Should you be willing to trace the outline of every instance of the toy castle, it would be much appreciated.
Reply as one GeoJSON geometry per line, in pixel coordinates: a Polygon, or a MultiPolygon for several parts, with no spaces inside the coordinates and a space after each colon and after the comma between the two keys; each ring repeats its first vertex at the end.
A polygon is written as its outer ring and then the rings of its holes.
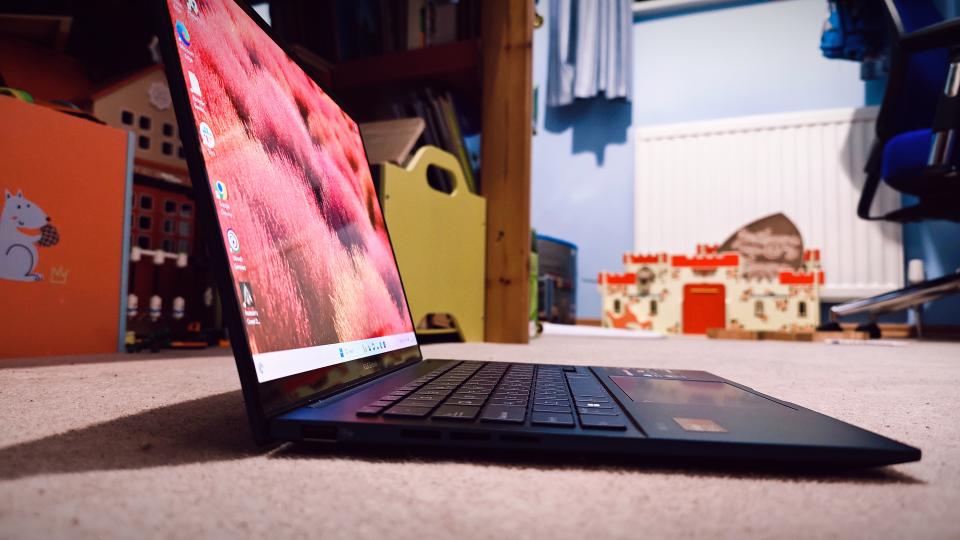
{"type": "Polygon", "coordinates": [[[796,270],[779,270],[774,279],[747,277],[745,271],[746,257],[735,251],[720,251],[718,246],[699,245],[695,256],[659,254],[624,254],[625,273],[599,273],[598,283],[602,298],[602,324],[606,327],[644,329],[677,334],[702,334],[712,328],[759,330],[810,331],[818,326],[820,317],[819,293],[825,277],[820,267],[820,250],[804,250],[802,267],[796,270]]]}

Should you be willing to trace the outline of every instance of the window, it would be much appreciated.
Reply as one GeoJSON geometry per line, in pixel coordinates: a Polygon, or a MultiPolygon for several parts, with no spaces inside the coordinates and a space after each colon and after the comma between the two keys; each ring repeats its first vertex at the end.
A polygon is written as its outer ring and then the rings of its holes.
{"type": "Polygon", "coordinates": [[[798,304],[798,317],[805,318],[807,317],[807,305],[805,301],[800,301],[798,304]]]}
{"type": "Polygon", "coordinates": [[[134,116],[132,112],[128,111],[121,111],[121,122],[125,125],[133,125],[134,120],[134,116]]]}
{"type": "Polygon", "coordinates": [[[146,150],[150,149],[150,137],[140,135],[138,139],[138,144],[139,148],[146,150]]]}
{"type": "Polygon", "coordinates": [[[168,214],[176,214],[177,208],[177,202],[170,200],[165,200],[164,203],[164,212],[168,214]]]}
{"type": "Polygon", "coordinates": [[[152,221],[151,217],[146,215],[141,215],[138,220],[138,225],[139,229],[144,230],[150,230],[152,227],[152,221]]]}
{"type": "Polygon", "coordinates": [[[149,195],[141,195],[140,200],[140,208],[145,210],[149,210],[153,208],[153,198],[149,195]]]}
{"type": "Polygon", "coordinates": [[[172,234],[174,231],[174,224],[173,220],[167,219],[166,218],[163,222],[163,232],[167,234],[172,234]]]}
{"type": "Polygon", "coordinates": [[[180,221],[179,226],[179,236],[190,236],[192,229],[191,223],[188,221],[180,221]]]}
{"type": "Polygon", "coordinates": [[[178,252],[183,253],[189,253],[189,241],[185,239],[180,239],[178,243],[178,252]]]}
{"type": "Polygon", "coordinates": [[[658,304],[657,300],[651,300],[650,305],[650,311],[649,309],[650,316],[656,316],[658,312],[658,304]]]}
{"type": "Polygon", "coordinates": [[[146,116],[140,116],[139,121],[139,126],[141,130],[150,131],[152,124],[151,118],[146,116]]]}
{"type": "Polygon", "coordinates": [[[188,203],[183,203],[181,206],[181,217],[192,217],[193,213],[193,209],[192,204],[188,203]]]}
{"type": "Polygon", "coordinates": [[[162,242],[162,250],[166,252],[173,252],[173,241],[170,239],[164,239],[162,242]]]}
{"type": "Polygon", "coordinates": [[[142,235],[137,237],[137,245],[142,249],[150,249],[150,237],[142,235]]]}
{"type": "Polygon", "coordinates": [[[764,305],[762,300],[756,300],[754,307],[754,312],[756,317],[760,318],[764,318],[764,305]]]}
{"type": "Polygon", "coordinates": [[[185,158],[184,154],[183,147],[178,147],[177,152],[177,157],[181,159],[183,159],[185,158]]]}
{"type": "Polygon", "coordinates": [[[162,132],[164,136],[171,137],[174,135],[174,127],[172,124],[168,123],[164,123],[162,127],[162,132]]]}
{"type": "Polygon", "coordinates": [[[173,155],[173,146],[171,143],[167,142],[163,142],[162,145],[162,152],[164,155],[171,156],[173,155]]]}
{"type": "Polygon", "coordinates": [[[614,300],[614,312],[618,315],[621,311],[621,302],[619,299],[615,299],[617,300],[614,300]]]}

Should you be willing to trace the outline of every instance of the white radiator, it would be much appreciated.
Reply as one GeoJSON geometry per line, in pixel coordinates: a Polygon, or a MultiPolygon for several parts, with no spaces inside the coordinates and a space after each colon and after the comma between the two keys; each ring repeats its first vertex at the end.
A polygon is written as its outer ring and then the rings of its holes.
{"type": "MultiPolygon", "coordinates": [[[[807,247],[820,249],[827,281],[821,295],[827,300],[840,300],[871,295],[903,286],[903,256],[900,225],[859,220],[855,212],[865,175],[863,170],[874,136],[876,108],[859,109],[839,109],[747,117],[637,129],[635,177],[634,250],[640,252],[692,253],[698,243],[720,243],[742,226],[768,214],[783,212],[798,226],[807,247]]],[[[883,212],[899,207],[899,196],[887,187],[880,187],[873,212],[883,212]]]]}

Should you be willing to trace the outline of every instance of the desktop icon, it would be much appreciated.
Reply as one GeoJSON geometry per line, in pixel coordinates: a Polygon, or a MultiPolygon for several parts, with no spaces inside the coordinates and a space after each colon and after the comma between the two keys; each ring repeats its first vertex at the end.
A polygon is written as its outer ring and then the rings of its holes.
{"type": "Polygon", "coordinates": [[[228,200],[228,193],[226,185],[223,181],[217,180],[214,184],[214,189],[216,198],[224,201],[228,200]]]}
{"type": "Polygon", "coordinates": [[[201,91],[198,79],[194,72],[190,71],[187,72],[189,83],[191,93],[199,97],[202,97],[202,91],[201,91]]]}
{"type": "Polygon", "coordinates": [[[215,139],[211,128],[205,122],[201,122],[199,127],[199,131],[201,139],[204,145],[211,149],[215,147],[215,139]]]}
{"type": "Polygon", "coordinates": [[[240,253],[240,243],[237,235],[233,229],[228,229],[226,234],[228,243],[231,251],[235,253],[240,253]]]}
{"type": "Polygon", "coordinates": [[[191,43],[191,40],[189,32],[183,22],[178,20],[175,25],[176,34],[179,40],[182,45],[189,48],[191,43]]]}
{"type": "Polygon", "coordinates": [[[240,282],[239,285],[240,289],[241,303],[244,308],[256,308],[252,289],[250,282],[240,282]]]}

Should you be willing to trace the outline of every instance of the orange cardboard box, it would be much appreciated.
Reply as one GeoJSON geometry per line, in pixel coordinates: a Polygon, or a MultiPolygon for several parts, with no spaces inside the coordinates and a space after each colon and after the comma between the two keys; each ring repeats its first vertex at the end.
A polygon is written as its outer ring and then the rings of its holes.
{"type": "Polygon", "coordinates": [[[0,358],[52,355],[104,353],[121,351],[125,330],[126,256],[128,252],[129,194],[132,180],[132,139],[129,133],[8,97],[0,97],[0,302],[0,358]]]}

